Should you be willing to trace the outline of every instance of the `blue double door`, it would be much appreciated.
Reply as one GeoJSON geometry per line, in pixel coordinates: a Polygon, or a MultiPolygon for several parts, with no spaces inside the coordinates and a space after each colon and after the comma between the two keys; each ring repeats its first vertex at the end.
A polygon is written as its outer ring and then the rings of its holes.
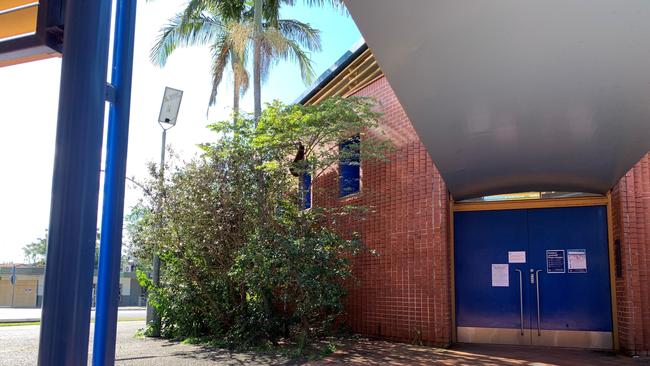
{"type": "Polygon", "coordinates": [[[606,207],[602,206],[457,212],[454,215],[456,320],[458,342],[535,345],[607,349],[612,349],[612,321],[606,207]]]}

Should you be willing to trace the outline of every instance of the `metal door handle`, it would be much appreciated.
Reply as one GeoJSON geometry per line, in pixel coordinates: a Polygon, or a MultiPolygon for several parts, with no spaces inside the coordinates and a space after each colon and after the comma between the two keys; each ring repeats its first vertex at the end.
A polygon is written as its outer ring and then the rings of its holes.
{"type": "Polygon", "coordinates": [[[537,312],[537,324],[538,336],[541,336],[541,325],[540,306],[540,302],[539,281],[539,272],[542,272],[542,270],[537,270],[535,271],[536,283],[536,292],[537,312]]]}
{"type": "Polygon", "coordinates": [[[524,333],[524,325],[523,304],[523,280],[522,271],[519,269],[515,269],[515,271],[519,272],[519,285],[520,305],[520,326],[521,334],[523,337],[524,333]]]}

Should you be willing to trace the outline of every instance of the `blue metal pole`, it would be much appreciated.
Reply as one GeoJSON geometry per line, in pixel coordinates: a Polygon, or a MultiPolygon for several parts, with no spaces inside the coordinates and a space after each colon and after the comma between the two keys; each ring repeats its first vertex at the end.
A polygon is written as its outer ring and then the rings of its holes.
{"type": "Polygon", "coordinates": [[[87,365],[95,245],[96,235],[99,182],[103,128],[111,7],[111,0],[67,0],[65,7],[65,29],[55,153],[45,281],[38,361],[41,366],[87,365]]]}
{"type": "Polygon", "coordinates": [[[93,352],[93,366],[114,365],[119,293],[119,285],[126,171],[132,76],[136,10],[137,0],[117,0],[113,52],[111,84],[115,91],[114,100],[110,103],[106,157],[103,204],[97,289],[96,316],[93,352]]]}

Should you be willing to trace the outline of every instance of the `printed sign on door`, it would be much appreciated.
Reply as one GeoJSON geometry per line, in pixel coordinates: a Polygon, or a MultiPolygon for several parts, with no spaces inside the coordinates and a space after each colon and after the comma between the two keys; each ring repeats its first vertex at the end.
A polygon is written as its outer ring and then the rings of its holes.
{"type": "Polygon", "coordinates": [[[546,253],[547,269],[547,273],[551,274],[556,273],[566,273],[565,262],[565,250],[547,250],[546,253]]]}
{"type": "Polygon", "coordinates": [[[586,249],[568,249],[567,251],[568,273],[587,273],[587,264],[586,249]]]}

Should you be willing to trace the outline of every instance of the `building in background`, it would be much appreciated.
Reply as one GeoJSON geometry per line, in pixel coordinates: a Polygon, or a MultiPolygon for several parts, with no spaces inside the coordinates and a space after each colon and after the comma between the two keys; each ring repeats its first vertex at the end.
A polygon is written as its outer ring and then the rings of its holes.
{"type": "MultiPolygon", "coordinates": [[[[619,349],[632,354],[650,354],[650,193],[650,153],[646,153],[606,194],[549,191],[507,192],[497,195],[479,195],[456,201],[422,140],[423,130],[416,130],[370,49],[364,43],[348,52],[299,99],[300,104],[313,104],[331,96],[363,96],[375,98],[383,115],[380,128],[395,147],[387,163],[361,161],[355,172],[338,167],[323,174],[311,184],[312,207],[342,206],[353,202],[371,208],[366,220],[340,224],[343,233],[359,232],[365,244],[379,255],[363,254],[354,259],[354,272],[360,286],[351,286],[348,305],[349,321],[354,331],[369,336],[401,341],[446,346],[458,342],[556,346],[598,349],[619,349]],[[342,183],[356,179],[351,191],[342,190],[342,183]]],[[[475,188],[494,178],[489,170],[475,178],[475,188]]],[[[535,171],[536,166],[513,166],[513,171],[535,171]]],[[[515,138],[517,130],[504,130],[501,136],[507,139],[515,138]]],[[[477,161],[490,159],[491,152],[473,157],[477,161]]],[[[466,128],[480,128],[481,110],[477,110],[477,125],[466,128]]],[[[558,179],[556,183],[559,188],[569,182],[558,179]]],[[[577,176],[586,167],[576,166],[577,176]]],[[[433,114],[428,123],[437,123],[433,114]]],[[[502,149],[498,144],[489,149],[502,149]]]]}
{"type": "MultiPolygon", "coordinates": [[[[41,307],[44,284],[44,277],[45,267],[33,265],[21,264],[0,264],[0,307],[21,307],[25,308],[36,307],[41,307]],[[12,280],[12,272],[15,265],[15,285],[12,280]]],[[[120,295],[119,306],[144,306],[146,301],[142,289],[137,280],[135,272],[133,272],[131,266],[125,266],[124,271],[120,273],[120,295]]],[[[95,304],[95,292],[97,280],[97,273],[95,273],[93,281],[93,307],[95,304]]],[[[71,281],[75,279],[68,279],[71,281]]]]}

